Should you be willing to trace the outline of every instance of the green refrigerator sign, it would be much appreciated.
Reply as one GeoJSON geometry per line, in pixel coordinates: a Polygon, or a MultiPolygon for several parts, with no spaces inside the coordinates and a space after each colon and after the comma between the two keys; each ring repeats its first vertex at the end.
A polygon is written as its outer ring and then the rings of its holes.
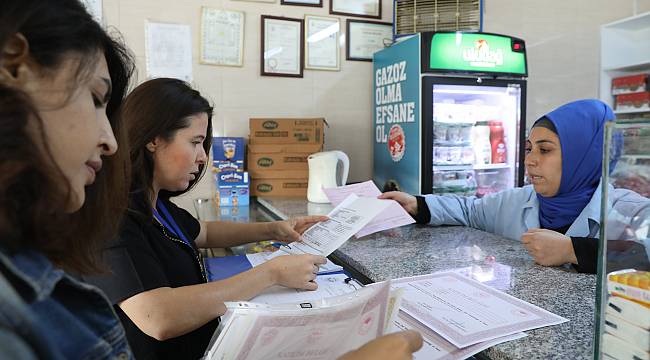
{"type": "Polygon", "coordinates": [[[458,33],[435,33],[431,39],[429,68],[433,70],[442,70],[503,73],[526,75],[526,62],[523,41],[518,42],[509,37],[486,34],[458,33]]]}

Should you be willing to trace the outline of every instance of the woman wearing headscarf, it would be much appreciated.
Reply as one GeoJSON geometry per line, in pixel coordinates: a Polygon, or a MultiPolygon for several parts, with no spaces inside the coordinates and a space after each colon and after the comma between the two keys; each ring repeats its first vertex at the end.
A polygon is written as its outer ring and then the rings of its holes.
{"type": "MultiPolygon", "coordinates": [[[[570,263],[580,272],[595,272],[600,228],[603,137],[605,123],[616,118],[608,105],[598,100],[579,100],[562,106],[540,118],[534,124],[526,142],[526,154],[524,163],[531,185],[503,191],[480,198],[451,195],[434,195],[414,196],[400,192],[389,192],[382,194],[380,198],[397,200],[419,223],[428,223],[434,225],[460,225],[473,227],[515,240],[520,240],[537,263],[546,266],[555,266],[570,263]]],[[[610,209],[623,209],[627,212],[635,213],[648,206],[649,200],[629,190],[610,188],[610,209]]],[[[610,158],[610,170],[614,167],[617,156],[610,158]]]]}

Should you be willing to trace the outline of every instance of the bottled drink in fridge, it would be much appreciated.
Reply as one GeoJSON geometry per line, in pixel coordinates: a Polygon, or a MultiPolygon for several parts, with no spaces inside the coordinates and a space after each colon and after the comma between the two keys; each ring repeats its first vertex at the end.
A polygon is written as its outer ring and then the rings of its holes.
{"type": "Polygon", "coordinates": [[[505,142],[504,133],[504,129],[501,121],[495,120],[489,122],[490,133],[491,153],[491,159],[494,164],[506,163],[507,159],[507,150],[505,142]]]}
{"type": "Polygon", "coordinates": [[[473,146],[475,153],[475,164],[479,165],[483,165],[490,164],[492,159],[492,153],[490,139],[490,127],[486,121],[480,121],[475,124],[473,131],[473,146]]]}

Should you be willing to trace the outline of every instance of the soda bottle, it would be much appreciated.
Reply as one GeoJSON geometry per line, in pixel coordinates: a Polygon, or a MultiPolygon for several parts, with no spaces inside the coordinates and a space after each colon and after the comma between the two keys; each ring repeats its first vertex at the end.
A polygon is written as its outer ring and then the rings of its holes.
{"type": "Polygon", "coordinates": [[[507,150],[504,138],[504,129],[501,121],[497,120],[489,121],[490,131],[490,140],[492,152],[492,163],[496,164],[501,163],[506,163],[507,159],[507,150]]]}

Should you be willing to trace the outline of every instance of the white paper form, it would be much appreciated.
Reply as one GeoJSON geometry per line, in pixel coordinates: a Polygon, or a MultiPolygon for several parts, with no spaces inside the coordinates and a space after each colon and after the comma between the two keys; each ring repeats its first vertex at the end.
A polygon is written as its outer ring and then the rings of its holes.
{"type": "Polygon", "coordinates": [[[192,59],[191,30],[189,25],[165,23],[159,23],[146,21],[146,42],[146,69],[148,78],[168,77],[175,78],[185,81],[192,81],[192,59]]]}
{"type": "MultiPolygon", "coordinates": [[[[253,268],[276,257],[281,256],[288,256],[286,252],[278,250],[273,252],[263,252],[245,255],[247,259],[250,263],[253,268]]],[[[319,266],[319,270],[318,274],[326,274],[343,270],[342,266],[334,264],[330,259],[327,259],[327,263],[319,266]]]]}
{"type": "Polygon", "coordinates": [[[390,285],[386,282],[377,286],[363,288],[353,293],[312,303],[314,308],[301,308],[295,305],[267,305],[251,303],[226,303],[227,311],[217,331],[221,331],[216,339],[209,348],[206,359],[234,359],[241,360],[264,359],[334,359],[347,352],[354,349],[383,334],[386,309],[390,285]]]}
{"type": "Polygon", "coordinates": [[[405,292],[402,301],[401,310],[436,332],[457,347],[461,348],[527,330],[562,323],[568,320],[545,310],[458,274],[454,272],[442,272],[415,277],[392,280],[393,288],[404,288],[405,292]]]}
{"type": "Polygon", "coordinates": [[[338,273],[340,274],[318,275],[315,280],[318,285],[317,289],[313,291],[287,288],[280,286],[274,286],[266,290],[254,298],[250,300],[251,302],[269,304],[279,304],[311,302],[326,298],[329,298],[353,292],[362,287],[354,281],[349,281],[347,275],[338,273]]]}
{"type": "Polygon", "coordinates": [[[521,332],[480,343],[463,348],[458,348],[440,336],[430,329],[422,325],[414,319],[402,311],[400,311],[398,316],[393,322],[393,327],[392,332],[407,330],[417,330],[423,337],[423,347],[412,356],[416,360],[458,360],[465,359],[492,346],[505,342],[522,338],[527,335],[521,332]]]}
{"type": "MultiPolygon", "coordinates": [[[[400,204],[393,200],[382,200],[390,203],[386,210],[382,212],[368,224],[356,234],[357,238],[371,234],[376,232],[410,224],[415,223],[415,221],[403,208],[400,204]]],[[[326,195],[332,204],[336,206],[351,193],[361,197],[362,196],[375,198],[382,193],[376,186],[373,181],[369,181],[335,188],[323,189],[326,195]]]]}
{"type": "Polygon", "coordinates": [[[306,253],[327,256],[344,244],[347,240],[360,230],[387,207],[390,204],[387,201],[368,197],[359,197],[354,194],[350,194],[349,196],[331,211],[328,215],[329,219],[314,225],[304,232],[302,236],[302,241],[288,244],[289,249],[281,248],[282,250],[292,254],[304,254],[306,253]]]}

